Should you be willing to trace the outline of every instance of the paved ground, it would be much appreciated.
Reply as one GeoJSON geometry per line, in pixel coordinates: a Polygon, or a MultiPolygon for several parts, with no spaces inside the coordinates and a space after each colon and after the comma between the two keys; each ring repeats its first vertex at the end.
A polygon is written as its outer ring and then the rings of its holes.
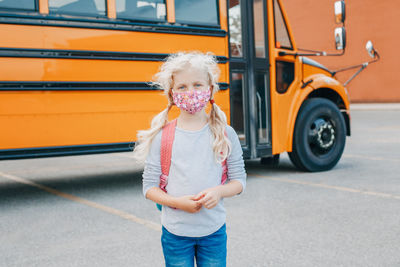
{"type": "MultiPolygon", "coordinates": [[[[380,109],[352,108],[352,137],[348,138],[344,154],[338,165],[331,171],[320,173],[305,173],[297,171],[284,153],[279,168],[268,169],[260,165],[258,161],[247,161],[248,183],[245,195],[225,200],[228,216],[228,266],[400,266],[400,108],[380,109]]],[[[144,200],[141,192],[141,166],[135,165],[130,153],[114,153],[116,154],[0,161],[0,266],[163,266],[160,237],[159,213],[152,202],[144,200]]]]}

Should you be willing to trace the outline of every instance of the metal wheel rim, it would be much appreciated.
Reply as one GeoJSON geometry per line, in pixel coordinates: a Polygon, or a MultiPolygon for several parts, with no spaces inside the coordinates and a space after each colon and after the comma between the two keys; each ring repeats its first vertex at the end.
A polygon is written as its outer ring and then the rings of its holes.
{"type": "Polygon", "coordinates": [[[310,124],[307,130],[307,143],[312,153],[316,156],[322,156],[327,154],[331,152],[335,146],[337,138],[337,130],[334,123],[330,117],[320,116],[313,120],[310,124]]]}

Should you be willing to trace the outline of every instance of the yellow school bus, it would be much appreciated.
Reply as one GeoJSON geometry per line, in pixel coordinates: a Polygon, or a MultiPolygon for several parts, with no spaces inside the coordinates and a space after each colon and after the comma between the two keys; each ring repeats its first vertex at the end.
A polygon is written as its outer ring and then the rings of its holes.
{"type": "MultiPolygon", "coordinates": [[[[288,152],[292,161],[298,168],[309,171],[329,170],[338,162],[344,148],[346,136],[350,135],[349,99],[345,86],[335,79],[333,72],[299,53],[281,0],[78,0],[0,0],[0,148],[0,159],[11,159],[132,151],[138,130],[148,128],[151,118],[166,106],[166,100],[160,91],[147,85],[168,53],[196,50],[214,52],[221,70],[220,85],[221,90],[216,97],[216,101],[228,116],[229,122],[237,131],[246,158],[261,158],[262,162],[277,161],[280,153],[288,152]]],[[[343,44],[343,32],[338,32],[336,41],[343,44]]],[[[175,108],[170,116],[176,116],[179,111],[175,108]]]]}

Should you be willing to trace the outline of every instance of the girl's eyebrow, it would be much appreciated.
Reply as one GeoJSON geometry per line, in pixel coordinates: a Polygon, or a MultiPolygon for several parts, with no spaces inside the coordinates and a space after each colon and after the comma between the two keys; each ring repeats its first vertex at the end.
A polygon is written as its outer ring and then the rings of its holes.
{"type": "MultiPolygon", "coordinates": [[[[181,83],[176,86],[179,87],[183,85],[183,86],[187,86],[186,85],[185,83],[181,83]]],[[[203,83],[205,82],[199,81],[194,81],[193,84],[199,83],[203,83]]]]}

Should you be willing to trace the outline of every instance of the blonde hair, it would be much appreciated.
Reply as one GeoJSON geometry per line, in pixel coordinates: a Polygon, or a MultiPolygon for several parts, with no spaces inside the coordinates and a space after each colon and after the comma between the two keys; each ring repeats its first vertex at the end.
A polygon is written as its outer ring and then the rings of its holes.
{"type": "MultiPolygon", "coordinates": [[[[191,52],[179,52],[168,56],[160,67],[159,72],[154,75],[153,80],[150,85],[155,86],[163,90],[168,100],[168,107],[155,116],[151,122],[151,128],[147,130],[142,130],[138,131],[134,152],[134,156],[137,160],[144,161],[149,152],[151,144],[154,138],[168,122],[168,113],[174,104],[172,96],[173,76],[176,73],[186,69],[188,64],[207,73],[210,86],[212,89],[211,100],[219,89],[218,80],[220,73],[217,62],[216,56],[212,52],[203,53],[196,50],[191,52]]],[[[208,117],[209,121],[209,126],[212,133],[213,139],[212,147],[214,152],[215,160],[220,163],[227,158],[231,151],[231,143],[224,133],[227,122],[225,113],[218,107],[216,103],[213,103],[208,117]]]]}

